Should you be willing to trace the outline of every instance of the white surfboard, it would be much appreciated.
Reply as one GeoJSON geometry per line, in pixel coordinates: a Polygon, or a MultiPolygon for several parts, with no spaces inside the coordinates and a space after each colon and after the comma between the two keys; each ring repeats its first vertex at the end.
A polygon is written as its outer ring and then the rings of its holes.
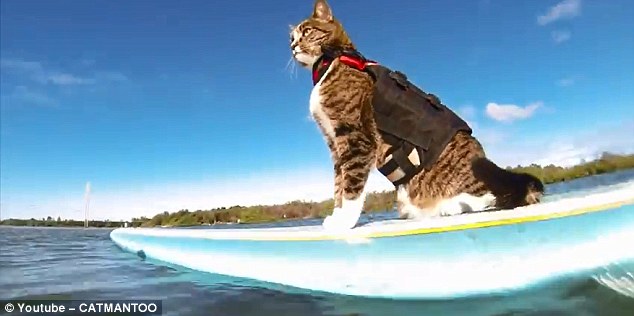
{"type": "Polygon", "coordinates": [[[289,227],[212,229],[170,228],[120,228],[111,232],[111,239],[124,250],[141,253],[147,257],[201,271],[257,280],[324,292],[372,297],[407,298],[438,298],[504,291],[526,287],[550,279],[589,270],[600,266],[634,259],[634,182],[605,191],[590,192],[583,195],[510,210],[467,214],[421,220],[390,220],[370,223],[343,233],[325,231],[320,225],[289,227]]]}

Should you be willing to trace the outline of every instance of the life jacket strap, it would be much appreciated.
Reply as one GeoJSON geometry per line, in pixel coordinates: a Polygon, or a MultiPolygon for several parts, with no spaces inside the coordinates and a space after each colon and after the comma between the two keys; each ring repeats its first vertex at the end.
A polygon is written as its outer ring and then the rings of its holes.
{"type": "Polygon", "coordinates": [[[395,187],[406,183],[415,175],[420,171],[420,155],[418,149],[414,146],[406,142],[402,142],[401,146],[392,146],[388,152],[384,164],[376,169],[385,176],[395,187]]]}
{"type": "Polygon", "coordinates": [[[377,62],[367,59],[359,52],[352,49],[322,47],[323,55],[313,64],[312,75],[313,85],[316,85],[323,76],[333,61],[337,59],[344,64],[360,71],[366,71],[366,67],[370,65],[377,65],[377,62]]]}

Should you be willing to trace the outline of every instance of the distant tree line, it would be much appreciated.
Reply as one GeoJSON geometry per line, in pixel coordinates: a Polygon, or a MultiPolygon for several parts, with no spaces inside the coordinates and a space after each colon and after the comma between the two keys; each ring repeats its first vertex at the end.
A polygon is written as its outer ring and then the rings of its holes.
{"type": "MultiPolygon", "coordinates": [[[[11,218],[0,221],[0,225],[17,226],[47,227],[84,227],[84,220],[78,220],[66,219],[62,220],[59,216],[56,220],[51,217],[49,215],[47,218],[35,219],[36,218],[26,219],[17,219],[11,218]]],[[[88,227],[94,227],[113,228],[125,226],[126,221],[94,220],[88,220],[88,227]]],[[[146,217],[145,220],[127,221],[127,225],[130,227],[136,227],[141,226],[142,223],[148,220],[146,217]]]]}
{"type": "MultiPolygon", "coordinates": [[[[334,201],[330,199],[320,202],[294,201],[277,205],[236,206],[215,208],[216,209],[190,211],[186,209],[171,213],[166,211],[158,214],[151,218],[133,218],[127,225],[133,227],[142,226],[146,227],[163,226],[190,226],[235,223],[251,223],[270,222],[291,219],[322,218],[330,214],[334,205],[334,201]]],[[[565,181],[593,175],[634,168],[634,154],[626,155],[618,155],[604,152],[599,159],[569,167],[561,167],[552,165],[542,166],[534,164],[527,166],[507,167],[508,170],[528,173],[536,176],[546,184],[565,181]]],[[[364,208],[365,212],[381,212],[393,210],[395,204],[396,196],[394,191],[368,193],[364,208]]],[[[33,226],[84,226],[84,221],[54,219],[50,218],[40,220],[32,219],[28,220],[18,219],[9,219],[0,221],[0,225],[33,226]]],[[[125,223],[121,221],[90,221],[89,225],[93,227],[121,227],[125,223]]]]}
{"type": "Polygon", "coordinates": [[[620,155],[612,154],[608,152],[604,152],[598,159],[588,162],[583,162],[577,165],[565,168],[551,164],[543,167],[539,165],[533,164],[525,167],[519,166],[512,168],[508,167],[507,169],[518,172],[522,172],[531,174],[539,178],[546,184],[567,181],[588,176],[595,175],[634,168],[634,154],[626,155],[620,155]]]}
{"type": "MultiPolygon", "coordinates": [[[[186,209],[172,213],[164,212],[156,215],[141,225],[150,227],[157,226],[175,226],[208,225],[232,223],[251,223],[270,222],[288,219],[321,218],[329,214],[334,206],[334,200],[330,199],[325,201],[319,202],[293,201],[277,205],[235,206],[227,208],[223,207],[209,210],[199,210],[191,212],[186,209]]],[[[374,212],[385,211],[393,208],[395,197],[395,192],[376,192],[368,194],[365,204],[365,209],[369,212],[374,212]]]]}

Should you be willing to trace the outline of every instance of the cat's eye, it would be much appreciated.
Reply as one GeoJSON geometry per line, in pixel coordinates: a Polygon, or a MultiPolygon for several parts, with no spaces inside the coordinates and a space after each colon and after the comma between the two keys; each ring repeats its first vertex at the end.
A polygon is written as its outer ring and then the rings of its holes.
{"type": "Polygon", "coordinates": [[[292,33],[290,36],[290,42],[293,43],[294,41],[294,36],[292,33]]]}

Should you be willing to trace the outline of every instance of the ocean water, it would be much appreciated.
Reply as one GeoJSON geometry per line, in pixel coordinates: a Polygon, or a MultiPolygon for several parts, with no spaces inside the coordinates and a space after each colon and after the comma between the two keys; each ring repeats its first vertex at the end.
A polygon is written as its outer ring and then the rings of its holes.
{"type": "MultiPolygon", "coordinates": [[[[195,271],[181,267],[145,260],[121,250],[109,240],[110,229],[0,227],[0,299],[25,299],[48,298],[71,299],[162,299],[164,315],[255,315],[259,316],[298,315],[482,315],[634,315],[634,262],[597,269],[588,275],[578,276],[512,293],[444,300],[411,300],[407,301],[361,298],[313,292],[195,271]]],[[[558,199],[576,192],[605,188],[634,180],[634,170],[584,178],[569,182],[549,185],[547,199],[558,199]]],[[[374,220],[393,217],[393,212],[374,216],[374,220]]],[[[312,224],[314,220],[298,222],[288,222],[281,225],[312,224]]]]}

